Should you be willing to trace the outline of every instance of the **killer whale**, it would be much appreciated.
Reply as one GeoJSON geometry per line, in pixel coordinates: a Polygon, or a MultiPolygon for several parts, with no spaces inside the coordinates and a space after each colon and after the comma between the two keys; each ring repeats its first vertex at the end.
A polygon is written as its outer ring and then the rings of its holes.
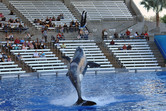
{"type": "Polygon", "coordinates": [[[95,67],[100,67],[100,65],[96,63],[92,62],[88,62],[86,58],[86,56],[82,48],[78,47],[75,52],[72,60],[70,57],[66,56],[62,56],[62,58],[67,60],[69,63],[69,67],[68,71],[66,75],[70,77],[69,78],[76,90],[78,95],[78,99],[74,105],[85,106],[97,105],[96,104],[96,103],[92,101],[84,100],[82,99],[81,94],[81,81],[86,72],[86,71],[88,67],[88,66],[92,68],[95,67]]]}

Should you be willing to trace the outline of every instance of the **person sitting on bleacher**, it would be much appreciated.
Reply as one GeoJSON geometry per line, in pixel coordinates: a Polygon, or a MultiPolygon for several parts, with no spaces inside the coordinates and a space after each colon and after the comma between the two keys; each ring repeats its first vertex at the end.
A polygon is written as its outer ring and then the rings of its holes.
{"type": "Polygon", "coordinates": [[[107,40],[107,38],[108,34],[106,29],[105,29],[103,30],[102,31],[102,40],[107,40]]]}
{"type": "Polygon", "coordinates": [[[61,33],[59,33],[56,35],[56,39],[57,37],[60,41],[61,39],[61,35],[62,37],[61,33]]]}
{"type": "Polygon", "coordinates": [[[136,38],[140,38],[140,36],[137,31],[136,33],[135,31],[134,36],[136,38]]]}
{"type": "Polygon", "coordinates": [[[2,17],[1,21],[6,21],[6,17],[4,17],[6,16],[2,17]]]}
{"type": "Polygon", "coordinates": [[[60,48],[59,41],[58,37],[57,39],[56,37],[55,43],[57,48],[60,48]]]}
{"type": "Polygon", "coordinates": [[[140,36],[141,39],[144,39],[145,37],[144,33],[142,32],[140,36]]]}
{"type": "Polygon", "coordinates": [[[20,39],[20,44],[23,44],[25,42],[23,38],[20,39]]]}
{"type": "Polygon", "coordinates": [[[23,44],[22,45],[22,50],[27,50],[26,46],[23,44]]]}
{"type": "Polygon", "coordinates": [[[36,51],[38,50],[36,50],[33,55],[34,58],[38,58],[39,57],[39,53],[36,51]]]}
{"type": "Polygon", "coordinates": [[[52,18],[52,21],[55,21],[56,20],[54,15],[52,18]]]}
{"type": "Polygon", "coordinates": [[[124,43],[123,50],[126,50],[127,48],[125,44],[124,43]]]}
{"type": "Polygon", "coordinates": [[[66,48],[66,45],[63,43],[62,42],[61,48],[66,48]]]}
{"type": "Polygon", "coordinates": [[[84,39],[87,40],[88,40],[88,37],[89,33],[87,29],[85,29],[84,34],[84,39]]]}
{"type": "Polygon", "coordinates": [[[149,42],[149,36],[147,32],[147,30],[144,35],[147,41],[148,40],[149,42]]]}
{"type": "Polygon", "coordinates": [[[34,49],[38,49],[38,46],[36,42],[35,41],[34,49]]]}
{"type": "Polygon", "coordinates": [[[17,56],[16,56],[18,60],[21,60],[22,58],[21,54],[19,52],[17,56]]]}
{"type": "Polygon", "coordinates": [[[7,58],[8,58],[6,54],[3,52],[2,54],[2,58],[3,58],[5,62],[7,62],[7,58]]]}
{"type": "Polygon", "coordinates": [[[41,52],[40,57],[45,57],[45,54],[42,50],[42,54],[41,52]]]}
{"type": "Polygon", "coordinates": [[[117,39],[119,38],[119,36],[117,32],[114,33],[114,38],[117,39]]]}
{"type": "Polygon", "coordinates": [[[38,41],[37,45],[37,49],[41,49],[41,45],[38,41]]]}
{"type": "Polygon", "coordinates": [[[56,21],[60,21],[60,17],[58,16],[56,20],[56,21]]]}
{"type": "Polygon", "coordinates": [[[29,47],[30,49],[34,49],[34,45],[31,43],[30,42],[29,47]]]}
{"type": "Polygon", "coordinates": [[[115,43],[112,38],[112,42],[111,40],[110,45],[114,45],[115,43]]]}
{"type": "Polygon", "coordinates": [[[14,44],[20,44],[20,40],[17,38],[19,37],[17,37],[14,42],[14,44]]]}
{"type": "Polygon", "coordinates": [[[63,32],[67,32],[68,34],[68,27],[66,23],[63,25],[63,32]]]}
{"type": "Polygon", "coordinates": [[[14,50],[19,50],[19,48],[17,44],[14,46],[14,50]]]}
{"type": "Polygon", "coordinates": [[[14,15],[13,11],[11,9],[9,15],[14,15]]]}
{"type": "Polygon", "coordinates": [[[0,14],[0,18],[4,17],[4,16],[1,12],[0,14]]]}
{"type": "Polygon", "coordinates": [[[130,44],[128,44],[127,49],[127,50],[131,50],[132,48],[130,44]]]}
{"type": "Polygon", "coordinates": [[[9,57],[8,55],[7,62],[11,62],[12,61],[10,55],[9,57]]]}
{"type": "Polygon", "coordinates": [[[130,37],[131,32],[127,29],[126,34],[127,38],[131,38],[130,37]]]}
{"type": "Polygon", "coordinates": [[[46,47],[45,43],[41,42],[43,43],[40,43],[40,47],[41,49],[45,49],[46,47]]]}

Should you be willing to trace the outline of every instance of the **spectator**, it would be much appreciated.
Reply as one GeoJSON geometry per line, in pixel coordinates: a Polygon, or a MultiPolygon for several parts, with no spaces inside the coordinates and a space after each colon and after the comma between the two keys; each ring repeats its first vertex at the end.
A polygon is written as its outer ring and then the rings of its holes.
{"type": "Polygon", "coordinates": [[[14,15],[13,11],[11,10],[9,14],[10,15],[14,15]]]}
{"type": "Polygon", "coordinates": [[[41,43],[40,47],[41,49],[45,49],[46,47],[45,43],[41,43]]]}
{"type": "Polygon", "coordinates": [[[140,36],[142,40],[143,39],[145,38],[145,37],[144,33],[142,32],[140,36]]]}
{"type": "Polygon", "coordinates": [[[70,23],[69,27],[69,31],[72,32],[73,32],[73,28],[74,28],[72,24],[70,23]]]}
{"type": "Polygon", "coordinates": [[[5,62],[4,57],[3,59],[2,57],[0,62],[5,62]]]}
{"type": "Polygon", "coordinates": [[[14,46],[14,50],[19,50],[19,48],[17,44],[14,46]]]}
{"type": "Polygon", "coordinates": [[[39,55],[37,51],[37,49],[33,55],[34,58],[38,58],[39,56],[39,55]]]}
{"type": "Polygon", "coordinates": [[[123,50],[126,50],[127,48],[125,44],[124,43],[123,50]]]}
{"type": "Polygon", "coordinates": [[[61,48],[66,48],[66,45],[63,43],[62,42],[61,48]]]}
{"type": "Polygon", "coordinates": [[[128,44],[127,49],[127,50],[131,50],[132,48],[130,44],[128,44]]]}
{"type": "Polygon", "coordinates": [[[19,44],[20,42],[21,41],[17,38],[19,37],[17,37],[14,42],[14,44],[19,44]]]}
{"type": "Polygon", "coordinates": [[[105,28],[102,32],[102,39],[105,40],[106,39],[107,41],[107,38],[108,34],[106,29],[105,28]]]}
{"type": "Polygon", "coordinates": [[[10,41],[14,41],[14,37],[12,33],[10,33],[9,36],[10,41]]]}
{"type": "Polygon", "coordinates": [[[26,46],[23,44],[22,45],[22,50],[27,50],[26,46]]]}
{"type": "Polygon", "coordinates": [[[87,40],[88,40],[88,37],[89,33],[87,29],[85,29],[84,34],[84,39],[87,40]]]}
{"type": "Polygon", "coordinates": [[[2,17],[1,21],[6,21],[6,17],[2,17]]]}
{"type": "Polygon", "coordinates": [[[17,56],[16,56],[18,60],[21,60],[22,58],[21,54],[19,52],[17,56]]]}
{"type": "Polygon", "coordinates": [[[5,37],[6,42],[7,41],[11,39],[10,38],[9,35],[5,37]]]}
{"type": "Polygon", "coordinates": [[[8,56],[7,61],[10,62],[12,61],[10,56],[8,56]]]}
{"type": "Polygon", "coordinates": [[[78,31],[79,27],[79,24],[76,20],[75,25],[75,31],[78,31]]]}
{"type": "Polygon", "coordinates": [[[4,17],[4,16],[1,12],[0,14],[0,18],[4,17]]]}
{"type": "Polygon", "coordinates": [[[47,42],[47,30],[46,28],[43,32],[43,37],[45,38],[45,42],[47,42]]]}
{"type": "Polygon", "coordinates": [[[126,34],[127,38],[130,38],[130,33],[131,33],[127,28],[126,34]]]}
{"type": "Polygon", "coordinates": [[[30,49],[34,49],[34,45],[31,43],[30,42],[29,47],[30,49]]]}
{"type": "Polygon", "coordinates": [[[56,20],[56,21],[60,21],[60,16],[58,16],[56,20]]]}
{"type": "Polygon", "coordinates": [[[56,39],[57,37],[60,41],[61,39],[61,35],[62,37],[61,33],[59,33],[56,35],[56,39]]]}
{"type": "Polygon", "coordinates": [[[119,38],[119,36],[117,32],[114,33],[114,38],[117,39],[119,38]]]}
{"type": "Polygon", "coordinates": [[[115,43],[112,38],[112,42],[111,40],[110,45],[114,45],[115,43]]]}
{"type": "Polygon", "coordinates": [[[65,32],[69,33],[68,32],[68,27],[66,23],[63,25],[64,31],[65,32]]]}
{"type": "Polygon", "coordinates": [[[32,36],[31,37],[30,33],[26,32],[28,33],[25,35],[25,40],[31,40],[32,36]]]}
{"type": "Polygon", "coordinates": [[[39,43],[37,43],[37,49],[41,49],[41,44],[39,43]]]}
{"type": "Polygon", "coordinates": [[[55,43],[57,48],[60,48],[59,41],[58,37],[57,39],[56,37],[55,43]]]}
{"type": "Polygon", "coordinates": [[[137,33],[139,32],[135,32],[134,36],[135,38],[139,38],[141,36],[137,33]]]}
{"type": "Polygon", "coordinates": [[[56,20],[54,15],[52,18],[52,21],[55,21],[56,20]]]}
{"type": "Polygon", "coordinates": [[[38,49],[38,43],[35,43],[34,48],[34,49],[38,49]]]}
{"type": "Polygon", "coordinates": [[[61,37],[60,40],[65,40],[65,37],[63,33],[61,33],[61,37]]]}
{"type": "Polygon", "coordinates": [[[23,44],[25,42],[23,38],[20,40],[20,44],[23,44]]]}
{"type": "Polygon", "coordinates": [[[41,52],[40,57],[45,57],[45,54],[42,50],[42,54],[41,52]]]}
{"type": "Polygon", "coordinates": [[[147,32],[147,30],[144,35],[147,41],[148,40],[149,42],[149,36],[147,32]]]}

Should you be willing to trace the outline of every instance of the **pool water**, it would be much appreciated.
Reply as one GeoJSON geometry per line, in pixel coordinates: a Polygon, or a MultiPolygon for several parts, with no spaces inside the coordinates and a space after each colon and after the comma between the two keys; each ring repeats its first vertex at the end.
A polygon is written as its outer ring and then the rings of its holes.
{"type": "Polygon", "coordinates": [[[46,111],[50,110],[57,111],[80,111],[78,110],[85,111],[90,110],[99,111],[103,110],[104,111],[112,110],[113,111],[139,111],[146,110],[157,111],[161,111],[166,110],[166,72],[153,72],[149,73],[131,73],[109,74],[97,74],[99,75],[89,74],[85,75],[82,82],[82,93],[83,99],[94,101],[98,104],[94,106],[73,106],[77,99],[77,94],[75,90],[68,77],[64,75],[54,76],[41,76],[40,78],[32,77],[26,77],[19,80],[16,78],[3,79],[0,83],[0,110],[10,111],[17,110],[22,110],[31,111],[29,110],[38,111],[46,111]]]}

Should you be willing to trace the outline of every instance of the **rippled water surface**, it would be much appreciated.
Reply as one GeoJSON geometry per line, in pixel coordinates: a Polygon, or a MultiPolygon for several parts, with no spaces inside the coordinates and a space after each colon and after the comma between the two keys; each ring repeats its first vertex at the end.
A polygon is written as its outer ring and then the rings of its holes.
{"type": "Polygon", "coordinates": [[[19,80],[15,78],[3,79],[0,83],[0,110],[44,110],[42,111],[52,110],[56,111],[63,110],[72,110],[76,111],[80,110],[82,111],[91,110],[102,111],[100,110],[108,111],[106,110],[121,111],[139,111],[146,110],[157,111],[161,111],[166,110],[166,72],[154,72],[150,73],[144,73],[128,74],[124,73],[118,74],[100,74],[96,75],[90,74],[85,75],[82,82],[82,95],[84,99],[95,101],[98,105],[89,107],[77,106],[73,106],[77,99],[77,95],[75,90],[70,81],[69,78],[64,75],[54,76],[43,76],[39,78],[33,77],[26,77],[19,80]]]}

